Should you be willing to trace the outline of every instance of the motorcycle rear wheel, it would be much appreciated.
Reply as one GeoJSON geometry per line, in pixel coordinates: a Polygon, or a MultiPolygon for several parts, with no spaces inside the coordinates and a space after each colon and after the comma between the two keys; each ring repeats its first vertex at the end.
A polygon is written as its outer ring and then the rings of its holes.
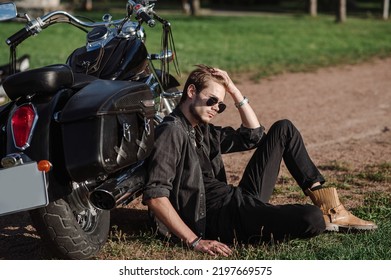
{"type": "Polygon", "coordinates": [[[97,254],[107,241],[110,225],[110,211],[105,211],[97,209],[90,203],[87,197],[87,191],[84,187],[74,183],[74,187],[73,191],[68,197],[51,202],[48,206],[30,211],[30,215],[34,226],[49,250],[58,258],[63,259],[88,259],[97,254]]]}

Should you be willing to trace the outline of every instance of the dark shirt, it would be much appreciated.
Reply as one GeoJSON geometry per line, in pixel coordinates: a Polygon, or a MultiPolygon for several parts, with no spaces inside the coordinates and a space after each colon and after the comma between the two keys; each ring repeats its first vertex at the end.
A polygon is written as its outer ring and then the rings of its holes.
{"type": "Polygon", "coordinates": [[[202,173],[203,181],[205,187],[206,201],[206,207],[207,211],[213,208],[219,208],[224,201],[230,199],[232,195],[232,187],[225,182],[217,179],[214,173],[212,165],[209,158],[207,149],[203,140],[202,132],[198,126],[195,127],[196,139],[196,150],[198,157],[202,173]]]}
{"type": "MultiPolygon", "coordinates": [[[[178,108],[169,116],[165,117],[164,121],[156,129],[154,147],[147,161],[148,171],[148,180],[143,195],[143,201],[159,197],[168,197],[175,209],[186,224],[198,235],[205,236],[206,215],[207,207],[218,207],[229,202],[232,194],[232,187],[227,185],[227,179],[221,154],[248,150],[254,148],[258,145],[264,132],[264,128],[250,129],[243,126],[236,130],[231,127],[218,127],[211,124],[202,124],[194,129],[178,108]]],[[[167,235],[169,231],[159,221],[155,220],[160,233],[167,235]]]]}

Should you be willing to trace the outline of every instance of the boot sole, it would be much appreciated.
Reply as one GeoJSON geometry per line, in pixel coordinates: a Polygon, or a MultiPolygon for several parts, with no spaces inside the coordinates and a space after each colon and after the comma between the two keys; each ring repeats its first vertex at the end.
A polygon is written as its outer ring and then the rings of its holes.
{"type": "Polygon", "coordinates": [[[334,224],[330,223],[331,224],[327,224],[326,227],[325,231],[334,232],[346,232],[344,233],[351,232],[359,232],[375,230],[378,228],[376,225],[366,226],[347,226],[334,224]]]}
{"type": "Polygon", "coordinates": [[[326,224],[326,228],[325,231],[332,232],[339,232],[339,228],[338,225],[334,224],[326,224]]]}

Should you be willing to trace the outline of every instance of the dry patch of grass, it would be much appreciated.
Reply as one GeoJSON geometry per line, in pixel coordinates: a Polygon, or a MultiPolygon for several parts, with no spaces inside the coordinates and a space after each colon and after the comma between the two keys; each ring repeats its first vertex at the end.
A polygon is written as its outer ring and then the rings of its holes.
{"type": "MultiPolygon", "coordinates": [[[[355,214],[363,218],[376,221],[380,229],[374,232],[359,234],[324,234],[309,240],[291,240],[283,243],[275,244],[243,245],[233,244],[234,253],[229,259],[364,259],[391,259],[391,244],[387,244],[391,230],[391,163],[387,162],[374,165],[368,165],[361,169],[356,170],[347,163],[341,162],[330,162],[319,166],[328,181],[327,185],[337,187],[342,201],[355,214]],[[336,251],[340,252],[338,256],[334,255],[336,251]]],[[[99,254],[96,259],[157,259],[161,260],[178,259],[184,260],[189,259],[217,259],[213,257],[188,250],[186,246],[174,245],[166,240],[158,240],[148,228],[146,210],[142,208],[138,210],[138,218],[133,221],[129,221],[122,211],[119,219],[114,219],[112,230],[107,244],[99,254]]],[[[305,196],[283,167],[272,199],[272,203],[310,203],[309,199],[305,196]]],[[[137,204],[130,207],[137,207],[137,204]]]]}

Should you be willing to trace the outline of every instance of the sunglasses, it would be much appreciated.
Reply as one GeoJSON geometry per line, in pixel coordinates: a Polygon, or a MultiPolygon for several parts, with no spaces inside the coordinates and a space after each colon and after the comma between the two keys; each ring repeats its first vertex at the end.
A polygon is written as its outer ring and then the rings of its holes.
{"type": "Polygon", "coordinates": [[[224,102],[219,102],[217,97],[212,96],[207,99],[206,104],[208,106],[213,106],[217,104],[219,109],[217,113],[219,114],[223,112],[226,108],[226,104],[222,103],[224,102]]]}

